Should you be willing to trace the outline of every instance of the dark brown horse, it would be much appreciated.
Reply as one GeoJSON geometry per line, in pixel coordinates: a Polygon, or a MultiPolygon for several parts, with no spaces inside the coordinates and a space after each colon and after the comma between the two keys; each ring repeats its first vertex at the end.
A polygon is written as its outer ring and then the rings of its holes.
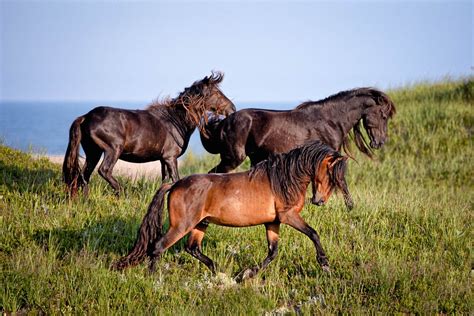
{"type": "Polygon", "coordinates": [[[114,263],[113,268],[120,270],[139,263],[147,256],[151,259],[150,268],[153,272],[155,262],[164,251],[188,234],[186,251],[204,263],[213,273],[217,267],[212,260],[201,252],[201,243],[209,223],[234,227],[243,227],[264,224],[267,230],[268,255],[261,265],[245,271],[242,276],[251,277],[270,263],[277,254],[279,228],[281,223],[289,225],[308,236],[313,241],[317,254],[317,259],[324,270],[329,270],[328,260],[322,247],[317,232],[301,218],[300,213],[304,205],[306,191],[309,183],[313,181],[313,188],[318,188],[317,192],[313,192],[312,202],[320,206],[328,200],[334,189],[342,190],[347,206],[351,208],[352,202],[345,180],[345,173],[347,156],[342,156],[319,140],[306,146],[295,149],[286,154],[276,155],[258,164],[248,171],[239,173],[192,175],[182,179],[174,184],[164,184],[155,195],[142,222],[135,245],[129,254],[114,263]],[[164,197],[168,190],[169,230],[162,236],[164,197]]]}
{"type": "Polygon", "coordinates": [[[177,158],[183,154],[187,147],[191,135],[197,126],[206,110],[215,111],[226,115],[235,111],[235,106],[220,90],[218,86],[223,79],[223,74],[218,72],[197,82],[187,88],[174,99],[153,103],[145,110],[129,110],[107,107],[96,107],[88,113],[77,118],[71,125],[68,145],[63,165],[63,178],[71,195],[75,195],[79,187],[83,187],[86,195],[90,177],[102,154],[105,156],[99,168],[99,173],[113,188],[117,194],[121,191],[118,181],[112,176],[112,170],[118,159],[139,163],[160,160],[163,180],[167,182],[169,175],[174,182],[178,180],[177,158]],[[78,158],[80,143],[86,155],[85,167],[81,170],[78,158]]]}
{"type": "Polygon", "coordinates": [[[354,140],[357,147],[365,154],[372,158],[372,153],[361,131],[361,121],[370,139],[370,147],[377,149],[383,145],[387,136],[387,121],[395,114],[395,106],[388,96],[381,91],[371,88],[360,88],[355,90],[344,91],[319,101],[304,102],[293,110],[283,111],[256,109],[246,109],[238,111],[221,121],[213,119],[206,127],[205,133],[201,133],[202,144],[207,151],[213,154],[220,154],[221,162],[209,172],[228,172],[234,169],[242,163],[247,155],[253,165],[267,158],[270,154],[287,152],[308,142],[320,140],[339,151],[343,148],[350,155],[348,134],[353,130],[354,140]]]}

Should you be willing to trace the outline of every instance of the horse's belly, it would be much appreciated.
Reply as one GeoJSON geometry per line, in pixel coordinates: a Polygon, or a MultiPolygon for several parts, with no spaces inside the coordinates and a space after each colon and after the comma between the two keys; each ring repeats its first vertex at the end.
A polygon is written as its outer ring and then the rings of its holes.
{"type": "Polygon", "coordinates": [[[276,219],[276,213],[273,201],[255,200],[236,197],[231,198],[226,198],[223,202],[222,200],[218,207],[214,206],[209,214],[210,216],[206,219],[210,222],[219,225],[237,227],[241,227],[257,225],[272,222],[276,219]]]}
{"type": "MultiPolygon", "coordinates": [[[[262,177],[258,175],[250,179],[248,173],[236,173],[234,174],[221,174],[203,175],[210,183],[209,187],[200,195],[205,201],[202,207],[202,216],[212,223],[225,226],[239,227],[257,225],[272,222],[276,219],[275,202],[275,197],[272,192],[266,176],[262,177]]],[[[200,198],[197,194],[194,198],[198,199],[200,198]]]]}
{"type": "Polygon", "coordinates": [[[229,216],[212,217],[207,217],[206,220],[210,223],[222,226],[235,227],[246,227],[264,224],[266,223],[270,223],[275,221],[276,217],[275,215],[264,214],[256,216],[253,214],[249,214],[246,216],[241,213],[239,214],[229,214],[229,216]]]}
{"type": "Polygon", "coordinates": [[[153,138],[146,138],[144,139],[130,140],[125,143],[121,154],[120,159],[131,162],[135,162],[139,163],[155,161],[161,159],[164,152],[170,151],[170,148],[163,143],[162,140],[158,140],[153,138]]]}
{"type": "Polygon", "coordinates": [[[140,153],[122,153],[122,155],[118,158],[120,159],[128,162],[137,163],[142,163],[155,161],[160,159],[161,158],[159,154],[160,153],[151,152],[147,152],[142,154],[140,153]]]}

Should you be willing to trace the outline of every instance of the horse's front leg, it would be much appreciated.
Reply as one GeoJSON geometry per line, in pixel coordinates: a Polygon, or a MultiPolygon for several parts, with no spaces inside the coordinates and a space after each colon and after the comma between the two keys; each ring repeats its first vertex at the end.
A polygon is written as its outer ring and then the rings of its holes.
{"type": "Polygon", "coordinates": [[[253,277],[260,271],[266,268],[270,263],[277,256],[278,252],[278,247],[279,233],[280,223],[271,223],[269,224],[265,224],[266,230],[266,234],[268,246],[268,255],[260,266],[256,266],[252,268],[249,268],[241,272],[236,278],[237,281],[240,282],[253,277]]]}
{"type": "Polygon", "coordinates": [[[170,176],[173,183],[179,180],[179,175],[176,157],[171,157],[169,158],[163,158],[163,162],[165,166],[167,169],[167,175],[166,179],[164,178],[163,177],[163,182],[168,181],[170,176]]]}
{"type": "Polygon", "coordinates": [[[167,170],[166,164],[165,164],[164,160],[160,160],[161,167],[162,183],[165,183],[169,181],[169,174],[167,170]]]}
{"type": "Polygon", "coordinates": [[[230,151],[225,153],[221,153],[221,159],[220,163],[209,171],[208,173],[227,173],[235,169],[244,161],[246,157],[245,148],[234,148],[230,149],[230,151]]]}
{"type": "Polygon", "coordinates": [[[294,211],[289,211],[285,216],[281,218],[281,222],[286,224],[292,227],[306,235],[312,240],[316,249],[317,256],[317,260],[320,265],[325,272],[330,272],[328,260],[326,255],[322,247],[319,236],[315,230],[304,221],[301,217],[298,212],[294,211]]]}

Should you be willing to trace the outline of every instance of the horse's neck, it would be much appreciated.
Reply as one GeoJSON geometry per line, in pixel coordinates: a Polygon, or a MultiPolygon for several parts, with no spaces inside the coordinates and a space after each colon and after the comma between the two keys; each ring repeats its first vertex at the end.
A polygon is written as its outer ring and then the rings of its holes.
{"type": "Polygon", "coordinates": [[[175,126],[177,130],[183,138],[188,140],[195,129],[197,124],[188,117],[187,112],[183,107],[179,106],[175,106],[171,107],[166,107],[166,115],[169,121],[175,126]]]}
{"type": "Polygon", "coordinates": [[[315,105],[312,110],[314,116],[319,119],[322,117],[331,122],[333,126],[337,127],[345,135],[350,131],[357,122],[361,119],[364,112],[364,108],[362,100],[358,98],[352,98],[351,100],[345,101],[329,101],[326,103],[319,105],[315,105]]]}

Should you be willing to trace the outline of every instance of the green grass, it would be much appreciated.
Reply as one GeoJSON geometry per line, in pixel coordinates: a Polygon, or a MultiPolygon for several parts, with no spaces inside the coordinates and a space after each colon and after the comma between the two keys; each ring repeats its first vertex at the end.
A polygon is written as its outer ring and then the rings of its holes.
{"type": "MultiPolygon", "coordinates": [[[[356,205],[352,211],[346,211],[341,196],[334,196],[326,207],[319,208],[308,204],[301,214],[319,233],[332,267],[332,275],[325,275],[316,262],[315,250],[307,237],[286,226],[281,228],[280,253],[268,269],[251,281],[236,285],[229,284],[223,278],[212,277],[207,268],[185,252],[182,241],[164,254],[155,275],[148,275],[144,264],[121,273],[109,271],[111,262],[127,252],[134,242],[138,226],[154,193],[159,188],[159,181],[140,180],[133,182],[121,178],[127,195],[117,200],[104,181],[94,174],[89,199],[67,200],[61,180],[60,167],[0,145],[0,310],[7,313],[88,314],[220,314],[349,313],[426,313],[473,314],[473,186],[474,80],[470,79],[421,84],[387,92],[396,103],[398,113],[389,126],[390,141],[377,154],[376,162],[356,154],[357,162],[350,160],[348,180],[356,205]]],[[[204,242],[204,252],[219,263],[221,271],[232,277],[245,268],[258,263],[267,255],[264,227],[238,229],[210,226],[204,242]]],[[[181,175],[206,171],[218,161],[218,157],[187,155],[182,164],[181,175]]]]}

